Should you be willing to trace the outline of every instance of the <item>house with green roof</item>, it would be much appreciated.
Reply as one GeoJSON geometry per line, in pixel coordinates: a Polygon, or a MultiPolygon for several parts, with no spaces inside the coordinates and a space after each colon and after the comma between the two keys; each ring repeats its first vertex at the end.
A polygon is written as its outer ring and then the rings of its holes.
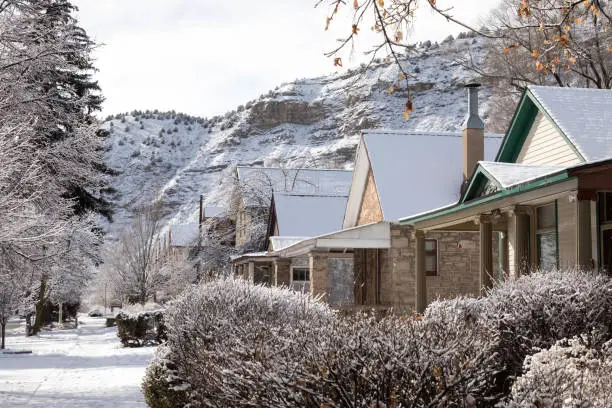
{"type": "Polygon", "coordinates": [[[431,232],[458,231],[470,231],[479,234],[479,280],[481,288],[489,287],[497,277],[490,272],[496,269],[504,271],[511,277],[517,277],[534,269],[570,268],[597,269],[612,272],[612,90],[529,86],[525,91],[494,161],[478,161],[470,177],[466,179],[460,198],[455,203],[443,207],[419,212],[399,219],[400,225],[413,229],[415,238],[416,310],[423,311],[428,301],[425,265],[424,235],[431,232]],[[494,265],[494,252],[499,254],[496,258],[499,265],[494,265]]]}

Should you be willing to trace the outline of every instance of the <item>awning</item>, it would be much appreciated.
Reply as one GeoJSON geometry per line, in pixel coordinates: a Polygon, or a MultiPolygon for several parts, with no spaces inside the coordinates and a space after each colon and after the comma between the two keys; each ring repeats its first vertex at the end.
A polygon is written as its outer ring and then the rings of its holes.
{"type": "Polygon", "coordinates": [[[328,250],[365,249],[374,248],[383,249],[391,247],[391,228],[389,222],[378,222],[364,225],[335,232],[303,240],[280,250],[272,252],[269,254],[285,258],[300,256],[312,251],[321,250],[328,250]]]}

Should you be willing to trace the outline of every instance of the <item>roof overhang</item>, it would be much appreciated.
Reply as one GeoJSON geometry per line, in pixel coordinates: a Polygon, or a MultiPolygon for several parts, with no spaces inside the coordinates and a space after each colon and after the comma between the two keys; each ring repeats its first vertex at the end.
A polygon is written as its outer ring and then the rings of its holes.
{"type": "Polygon", "coordinates": [[[232,258],[232,263],[237,265],[251,262],[258,263],[267,262],[271,262],[278,258],[269,252],[259,252],[257,253],[248,253],[236,256],[237,257],[232,258]]]}
{"type": "Polygon", "coordinates": [[[506,208],[510,209],[515,206],[532,204],[547,199],[553,199],[578,187],[578,180],[574,177],[569,177],[567,170],[557,174],[548,176],[487,196],[427,213],[400,219],[400,225],[410,225],[417,229],[430,230],[448,229],[454,225],[462,224],[473,220],[480,215],[489,213],[495,210],[506,208]]]}
{"type": "Polygon", "coordinates": [[[375,248],[383,249],[391,247],[391,227],[389,222],[377,222],[343,230],[320,236],[307,239],[296,243],[288,247],[278,251],[272,252],[272,254],[285,258],[290,258],[304,255],[313,251],[322,251],[375,248]]]}

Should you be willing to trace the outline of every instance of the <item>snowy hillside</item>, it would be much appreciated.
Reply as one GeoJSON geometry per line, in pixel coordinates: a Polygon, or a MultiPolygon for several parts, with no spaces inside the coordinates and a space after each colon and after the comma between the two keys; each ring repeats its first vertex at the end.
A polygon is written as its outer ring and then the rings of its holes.
{"type": "MultiPolygon", "coordinates": [[[[419,47],[419,56],[411,56],[405,67],[415,78],[411,78],[415,111],[407,122],[401,115],[407,95],[403,92],[387,93],[399,73],[394,65],[379,61],[367,69],[352,70],[331,76],[297,80],[283,85],[231,112],[207,119],[172,113],[138,112],[115,116],[102,125],[112,132],[106,143],[108,165],[119,173],[110,180],[116,192],[108,196],[116,205],[115,222],[109,226],[110,235],[116,236],[122,225],[128,220],[130,208],[161,197],[168,206],[168,220],[175,223],[196,220],[199,196],[203,193],[207,205],[223,205],[228,193],[228,184],[219,182],[234,165],[271,165],[287,167],[324,167],[350,169],[360,130],[368,128],[398,128],[428,131],[457,131],[467,110],[466,95],[463,85],[475,78],[475,74],[461,66],[455,59],[467,56],[468,50],[478,59],[483,58],[484,50],[480,40],[467,38],[432,47],[419,47]]],[[[484,119],[488,117],[490,93],[485,87],[481,94],[481,112],[484,119]]]]}

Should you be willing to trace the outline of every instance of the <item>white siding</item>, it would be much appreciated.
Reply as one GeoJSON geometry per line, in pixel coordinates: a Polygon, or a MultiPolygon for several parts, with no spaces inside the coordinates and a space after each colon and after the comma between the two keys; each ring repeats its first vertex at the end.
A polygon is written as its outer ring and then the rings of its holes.
{"type": "Polygon", "coordinates": [[[570,202],[568,195],[557,200],[558,243],[559,253],[559,268],[571,268],[576,266],[576,224],[577,220],[576,211],[576,202],[570,202]]]}
{"type": "Polygon", "coordinates": [[[569,143],[549,119],[539,112],[536,117],[515,163],[536,164],[545,164],[566,165],[577,164],[583,162],[572,148],[569,143]]]}

